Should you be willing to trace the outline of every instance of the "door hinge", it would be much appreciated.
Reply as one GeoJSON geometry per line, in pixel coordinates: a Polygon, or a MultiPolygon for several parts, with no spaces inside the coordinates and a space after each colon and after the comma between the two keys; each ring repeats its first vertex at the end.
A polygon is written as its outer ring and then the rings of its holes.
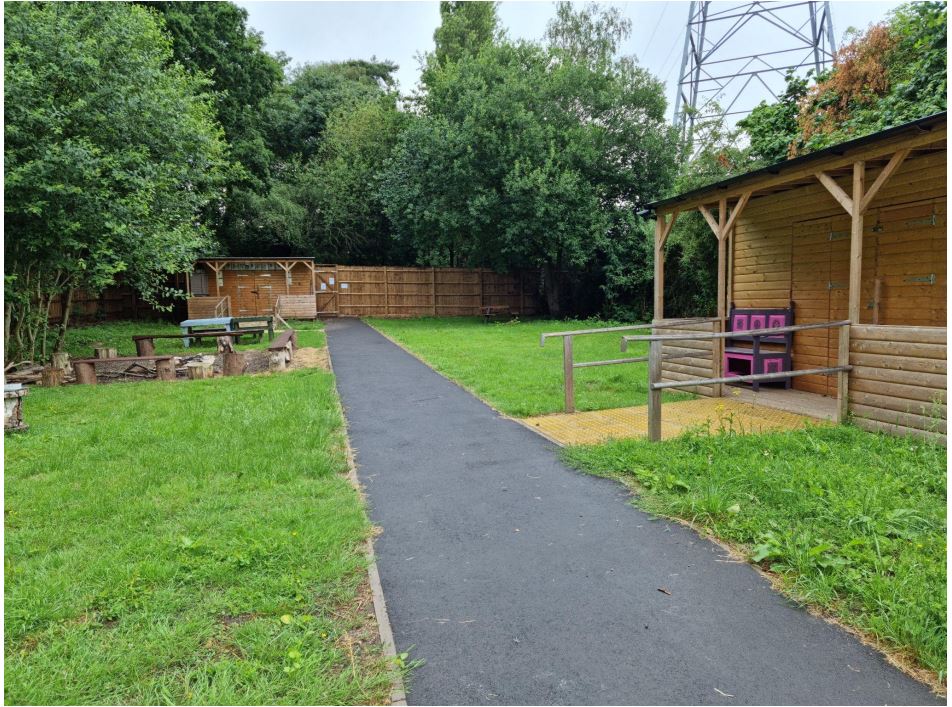
{"type": "Polygon", "coordinates": [[[844,289],[848,287],[848,285],[844,283],[833,281],[829,281],[827,287],[828,290],[839,289],[844,289]]]}
{"type": "Polygon", "coordinates": [[[930,285],[934,285],[936,281],[936,276],[934,273],[927,276],[922,276],[910,277],[904,278],[904,282],[915,283],[926,283],[930,285]]]}

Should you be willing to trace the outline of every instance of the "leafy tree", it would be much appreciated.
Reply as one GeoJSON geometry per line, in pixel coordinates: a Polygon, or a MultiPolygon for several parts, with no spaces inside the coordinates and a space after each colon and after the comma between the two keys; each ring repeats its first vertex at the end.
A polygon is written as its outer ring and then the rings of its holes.
{"type": "Polygon", "coordinates": [[[398,263],[409,256],[392,240],[390,223],[385,215],[377,184],[379,174],[412,115],[397,111],[395,95],[389,95],[378,99],[367,101],[352,108],[339,108],[329,118],[317,157],[309,163],[302,185],[309,215],[305,238],[310,252],[320,259],[373,264],[398,263]]]}
{"type": "Polygon", "coordinates": [[[61,294],[66,304],[56,348],[62,347],[74,291],[79,288],[95,293],[123,278],[153,304],[164,294],[167,275],[185,270],[208,241],[195,216],[217,190],[225,146],[203,81],[171,61],[171,45],[153,16],[141,7],[115,3],[22,3],[9,6],[5,15],[5,167],[6,349],[25,356],[45,355],[50,301],[61,294]]]}
{"type": "Polygon", "coordinates": [[[626,225],[620,215],[662,191],[673,172],[674,135],[663,119],[665,106],[661,84],[628,58],[614,59],[621,31],[616,33],[617,16],[596,6],[577,11],[563,5],[549,35],[559,39],[548,46],[524,42],[498,42],[431,70],[423,103],[423,116],[404,136],[382,182],[385,205],[399,238],[412,244],[421,262],[445,262],[498,269],[541,268],[550,312],[560,314],[560,271],[586,269],[601,258],[626,225]]]}
{"type": "Polygon", "coordinates": [[[947,105],[947,7],[942,2],[915,2],[899,6],[885,23],[875,24],[864,33],[857,34],[838,51],[833,67],[816,78],[814,83],[789,75],[785,95],[775,104],[763,103],[739,124],[750,135],[751,155],[763,161],[775,161],[809,152],[945,110],[947,105]]]}
{"type": "Polygon", "coordinates": [[[158,1],[141,3],[157,13],[171,39],[174,59],[194,75],[208,77],[213,92],[216,118],[224,129],[230,165],[225,178],[222,200],[212,203],[204,213],[204,219],[215,231],[224,248],[241,249],[243,233],[247,230],[247,221],[257,218],[255,212],[247,210],[275,201],[268,195],[274,158],[268,139],[268,109],[272,96],[284,79],[284,57],[266,53],[261,35],[247,27],[247,11],[229,2],[177,2],[158,1]]]}
{"type": "Polygon", "coordinates": [[[497,2],[472,2],[455,0],[440,2],[441,25],[434,32],[435,49],[434,56],[437,65],[444,66],[449,62],[457,61],[465,55],[475,55],[484,46],[491,43],[495,39],[498,32],[497,2]]]}

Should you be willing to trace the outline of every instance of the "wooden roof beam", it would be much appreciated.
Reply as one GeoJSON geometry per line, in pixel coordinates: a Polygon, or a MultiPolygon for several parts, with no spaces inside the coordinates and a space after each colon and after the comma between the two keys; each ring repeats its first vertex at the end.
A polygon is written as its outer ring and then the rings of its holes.
{"type": "Polygon", "coordinates": [[[848,214],[852,214],[854,209],[852,200],[847,194],[835,181],[830,175],[823,171],[819,171],[814,174],[820,182],[834,198],[845,210],[848,214]]]}
{"type": "Polygon", "coordinates": [[[670,214],[670,220],[663,220],[667,217],[664,215],[659,215],[659,219],[662,219],[662,230],[660,236],[660,247],[664,246],[668,237],[673,229],[673,226],[680,213],[680,209],[675,208],[670,214]]]}
{"type": "Polygon", "coordinates": [[[864,213],[881,188],[886,182],[899,168],[910,153],[911,149],[902,149],[894,153],[889,161],[869,188],[863,197],[859,207],[860,213],[864,213]]]}

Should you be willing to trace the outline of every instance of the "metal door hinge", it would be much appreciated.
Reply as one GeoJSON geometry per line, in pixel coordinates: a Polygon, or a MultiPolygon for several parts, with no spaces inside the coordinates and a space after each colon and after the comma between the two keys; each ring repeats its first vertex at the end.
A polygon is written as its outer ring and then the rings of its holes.
{"type": "Polygon", "coordinates": [[[928,283],[926,284],[934,285],[936,281],[936,276],[934,273],[927,276],[923,276],[911,277],[904,278],[904,282],[915,283],[928,283]]]}

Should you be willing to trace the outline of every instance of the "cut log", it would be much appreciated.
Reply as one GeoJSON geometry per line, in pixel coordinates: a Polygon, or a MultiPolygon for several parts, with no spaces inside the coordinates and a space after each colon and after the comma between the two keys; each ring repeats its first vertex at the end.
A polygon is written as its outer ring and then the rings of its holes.
{"type": "Polygon", "coordinates": [[[138,356],[151,356],[155,354],[154,339],[144,338],[142,339],[135,339],[136,351],[138,356]]]}
{"type": "Polygon", "coordinates": [[[280,350],[270,352],[269,369],[272,371],[278,371],[287,369],[288,357],[285,348],[280,350]]]}
{"type": "Polygon", "coordinates": [[[227,376],[243,375],[246,365],[243,354],[239,352],[222,352],[223,364],[223,374],[227,376]]]}
{"type": "Polygon", "coordinates": [[[158,380],[175,380],[176,377],[173,359],[169,358],[165,359],[156,360],[156,372],[158,380]]]}
{"type": "Polygon", "coordinates": [[[102,347],[98,346],[94,348],[95,358],[101,359],[114,358],[118,357],[117,349],[109,347],[102,347]]]}
{"type": "Polygon", "coordinates": [[[87,362],[75,362],[74,367],[77,384],[85,384],[94,385],[97,383],[97,379],[94,364],[87,362]]]}
{"type": "Polygon", "coordinates": [[[228,337],[217,337],[217,344],[218,352],[223,354],[235,352],[234,345],[232,338],[228,337]]]}
{"type": "Polygon", "coordinates": [[[68,352],[57,352],[52,355],[52,367],[63,369],[67,375],[72,374],[72,366],[68,352]]]}
{"type": "Polygon", "coordinates": [[[41,385],[45,387],[55,387],[63,385],[65,377],[65,370],[61,368],[57,368],[52,366],[48,366],[43,369],[41,373],[41,385]]]}
{"type": "Polygon", "coordinates": [[[196,380],[212,378],[214,374],[212,365],[208,364],[203,361],[194,361],[186,364],[186,372],[189,380],[196,380]]]}

